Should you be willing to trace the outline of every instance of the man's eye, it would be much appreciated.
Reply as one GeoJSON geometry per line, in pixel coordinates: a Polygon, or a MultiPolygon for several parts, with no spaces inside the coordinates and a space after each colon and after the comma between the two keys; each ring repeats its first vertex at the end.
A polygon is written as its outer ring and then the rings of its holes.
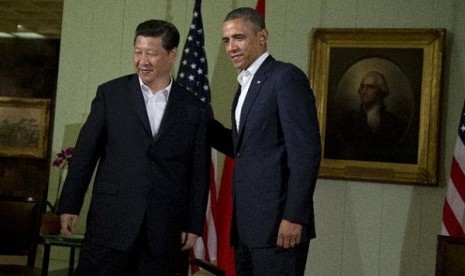
{"type": "Polygon", "coordinates": [[[361,86],[360,84],[360,89],[374,89],[377,87],[374,85],[366,85],[362,84],[361,86]]]}
{"type": "Polygon", "coordinates": [[[145,55],[148,57],[153,58],[151,57],[155,57],[159,54],[156,52],[152,51],[149,51],[145,52],[145,55]]]}

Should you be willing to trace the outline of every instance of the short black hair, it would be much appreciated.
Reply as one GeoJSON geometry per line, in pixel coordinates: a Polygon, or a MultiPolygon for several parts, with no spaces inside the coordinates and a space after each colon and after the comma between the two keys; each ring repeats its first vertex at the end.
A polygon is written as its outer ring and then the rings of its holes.
{"type": "Polygon", "coordinates": [[[248,7],[240,7],[228,13],[223,22],[224,22],[236,19],[241,19],[245,21],[247,23],[251,23],[256,31],[260,31],[266,28],[264,18],[260,15],[256,9],[248,7]]]}
{"type": "Polygon", "coordinates": [[[180,39],[180,35],[178,30],[172,23],[162,20],[151,19],[143,22],[138,25],[135,31],[134,44],[138,36],[153,37],[157,38],[158,37],[162,37],[162,45],[165,50],[169,51],[176,47],[178,47],[180,39]]]}

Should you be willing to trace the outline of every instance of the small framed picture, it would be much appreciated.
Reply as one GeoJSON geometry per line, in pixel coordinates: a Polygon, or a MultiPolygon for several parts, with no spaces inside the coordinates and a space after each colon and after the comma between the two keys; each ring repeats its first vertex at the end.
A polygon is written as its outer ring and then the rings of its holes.
{"type": "Polygon", "coordinates": [[[49,123],[50,103],[50,99],[0,97],[0,156],[32,158],[45,158],[47,151],[49,123]]]}

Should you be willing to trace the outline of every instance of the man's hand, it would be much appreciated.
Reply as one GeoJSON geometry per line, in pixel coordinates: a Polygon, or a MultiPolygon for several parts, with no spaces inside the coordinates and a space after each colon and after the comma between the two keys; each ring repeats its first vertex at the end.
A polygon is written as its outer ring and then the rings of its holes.
{"type": "Polygon", "coordinates": [[[294,247],[300,243],[301,234],[302,230],[302,225],[300,224],[291,222],[287,220],[283,219],[281,222],[278,233],[277,244],[278,247],[282,247],[286,249],[294,247]]]}
{"type": "Polygon", "coordinates": [[[65,236],[72,236],[76,229],[76,227],[78,219],[78,215],[70,214],[62,214],[60,215],[61,229],[61,234],[65,236]]]}
{"type": "Polygon", "coordinates": [[[197,240],[198,236],[192,233],[182,232],[181,235],[181,244],[183,245],[181,249],[181,250],[185,250],[189,249],[193,247],[196,240],[197,240]]]}

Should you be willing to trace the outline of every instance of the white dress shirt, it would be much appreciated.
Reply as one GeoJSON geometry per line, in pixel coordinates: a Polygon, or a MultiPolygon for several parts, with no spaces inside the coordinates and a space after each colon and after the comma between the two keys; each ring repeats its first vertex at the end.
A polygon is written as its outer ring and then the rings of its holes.
{"type": "Polygon", "coordinates": [[[144,99],[149,120],[152,133],[153,137],[157,134],[165,111],[169,96],[172,84],[172,77],[169,84],[166,88],[159,91],[154,91],[156,92],[151,91],[149,87],[144,84],[139,77],[139,80],[143,94],[144,99]]]}
{"type": "Polygon", "coordinates": [[[241,110],[249,88],[254,75],[258,69],[264,61],[269,55],[269,53],[265,52],[251,65],[245,70],[241,71],[238,76],[237,80],[241,86],[241,92],[239,96],[237,105],[235,111],[236,128],[239,130],[241,110]]]}

